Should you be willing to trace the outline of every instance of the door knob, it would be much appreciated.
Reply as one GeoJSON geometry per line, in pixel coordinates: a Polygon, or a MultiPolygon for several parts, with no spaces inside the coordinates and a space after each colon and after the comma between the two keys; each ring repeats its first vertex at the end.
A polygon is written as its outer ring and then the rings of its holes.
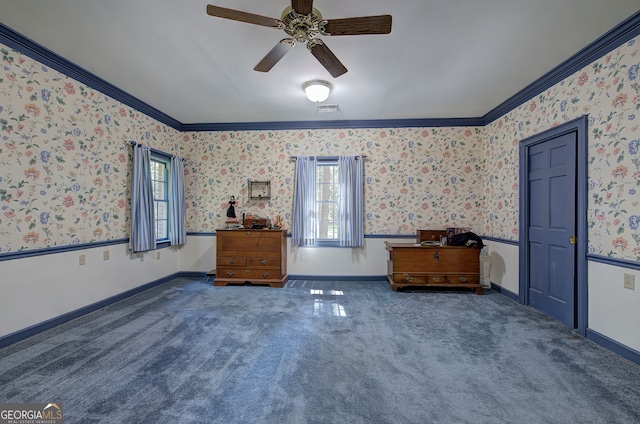
{"type": "Polygon", "coordinates": [[[570,244],[574,245],[574,243],[575,245],[577,240],[575,236],[570,236],[569,240],[570,244]]]}

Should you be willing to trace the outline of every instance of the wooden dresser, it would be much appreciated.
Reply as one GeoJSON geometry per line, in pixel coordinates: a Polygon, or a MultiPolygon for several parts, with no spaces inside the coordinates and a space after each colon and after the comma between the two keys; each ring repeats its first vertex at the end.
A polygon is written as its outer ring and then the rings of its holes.
{"type": "Polygon", "coordinates": [[[214,286],[224,286],[228,284],[240,284],[247,283],[267,285],[280,288],[284,286],[288,280],[286,248],[286,230],[265,230],[261,229],[225,230],[216,230],[216,276],[214,280],[214,286]]]}
{"type": "Polygon", "coordinates": [[[479,248],[454,246],[436,247],[419,246],[407,243],[390,243],[386,242],[388,265],[387,278],[393,291],[407,286],[436,287],[461,287],[475,289],[480,296],[483,292],[480,283],[479,248]]]}

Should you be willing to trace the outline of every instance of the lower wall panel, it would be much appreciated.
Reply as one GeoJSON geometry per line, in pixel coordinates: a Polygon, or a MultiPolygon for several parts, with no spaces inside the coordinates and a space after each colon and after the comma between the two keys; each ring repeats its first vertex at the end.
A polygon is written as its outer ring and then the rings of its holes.
{"type": "Polygon", "coordinates": [[[131,255],[126,244],[120,244],[103,247],[10,260],[0,262],[0,329],[1,337],[63,315],[175,273],[180,270],[180,249],[170,248],[131,255]],[[79,265],[80,255],[84,255],[86,264],[79,265]],[[104,256],[105,251],[109,252],[107,261],[104,256]]]}
{"type": "Polygon", "coordinates": [[[216,235],[188,235],[186,244],[181,249],[181,261],[182,271],[208,272],[215,269],[216,259],[216,235]]]}
{"type": "Polygon", "coordinates": [[[517,245],[502,243],[495,241],[485,240],[484,242],[487,247],[489,255],[491,258],[491,269],[490,280],[493,284],[501,287],[511,293],[519,295],[519,248],[517,245]]]}
{"type": "Polygon", "coordinates": [[[640,271],[612,265],[589,261],[588,266],[589,289],[588,296],[588,325],[590,329],[635,350],[640,352],[640,332],[637,327],[640,322],[640,271]],[[635,276],[636,287],[634,291],[624,287],[624,273],[635,276]]]}
{"type": "Polygon", "coordinates": [[[385,241],[400,243],[414,243],[415,239],[400,238],[396,239],[391,238],[365,238],[364,247],[358,248],[318,247],[319,248],[297,247],[291,245],[291,239],[287,238],[288,274],[302,276],[308,275],[339,276],[374,276],[387,275],[387,265],[385,245],[385,241]]]}

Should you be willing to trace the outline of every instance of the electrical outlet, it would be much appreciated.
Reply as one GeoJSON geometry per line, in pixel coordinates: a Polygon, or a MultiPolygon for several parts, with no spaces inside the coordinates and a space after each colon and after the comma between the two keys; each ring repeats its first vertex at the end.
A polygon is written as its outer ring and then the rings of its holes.
{"type": "Polygon", "coordinates": [[[79,254],[79,265],[81,265],[81,266],[86,264],[86,256],[85,254],[81,254],[80,256],[79,254]]]}
{"type": "Polygon", "coordinates": [[[103,259],[104,261],[108,261],[110,258],[110,251],[108,250],[104,250],[103,253],[103,259]]]}
{"type": "Polygon", "coordinates": [[[626,273],[624,273],[624,288],[632,290],[635,290],[635,275],[626,273]]]}
{"type": "Polygon", "coordinates": [[[157,251],[156,254],[156,260],[160,260],[160,251],[157,251]]]}

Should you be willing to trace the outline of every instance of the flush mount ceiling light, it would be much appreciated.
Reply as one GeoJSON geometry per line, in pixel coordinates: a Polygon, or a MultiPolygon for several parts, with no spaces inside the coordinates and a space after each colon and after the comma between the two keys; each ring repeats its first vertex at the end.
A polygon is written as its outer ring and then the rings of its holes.
{"type": "Polygon", "coordinates": [[[305,82],[302,86],[303,91],[304,90],[307,97],[310,101],[318,103],[323,102],[327,99],[333,87],[332,83],[322,80],[313,80],[305,82]]]}

